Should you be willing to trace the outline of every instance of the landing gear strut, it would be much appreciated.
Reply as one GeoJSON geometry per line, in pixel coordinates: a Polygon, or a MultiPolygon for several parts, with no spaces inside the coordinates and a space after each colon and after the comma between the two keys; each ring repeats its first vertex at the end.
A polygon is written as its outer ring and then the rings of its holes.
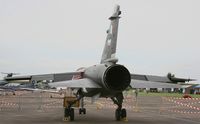
{"type": "Polygon", "coordinates": [[[123,108],[122,110],[122,108],[123,98],[124,100],[123,95],[124,94],[120,93],[115,96],[117,97],[111,97],[111,98],[114,103],[115,104],[119,107],[115,110],[115,118],[118,122],[119,121],[123,119],[126,119],[127,115],[126,109],[123,108]]]}
{"type": "Polygon", "coordinates": [[[84,99],[83,97],[80,101],[81,108],[79,108],[79,114],[81,115],[82,114],[86,114],[86,109],[84,107],[84,99]]]}

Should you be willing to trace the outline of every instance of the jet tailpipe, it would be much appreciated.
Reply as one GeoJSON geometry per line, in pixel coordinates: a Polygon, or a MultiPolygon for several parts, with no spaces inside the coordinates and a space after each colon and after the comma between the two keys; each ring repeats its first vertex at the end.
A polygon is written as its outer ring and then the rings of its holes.
{"type": "Polygon", "coordinates": [[[122,91],[126,89],[130,84],[131,80],[131,77],[129,72],[128,69],[121,65],[113,65],[109,67],[108,67],[105,72],[103,76],[103,81],[105,86],[109,89],[116,91],[122,91]]]}

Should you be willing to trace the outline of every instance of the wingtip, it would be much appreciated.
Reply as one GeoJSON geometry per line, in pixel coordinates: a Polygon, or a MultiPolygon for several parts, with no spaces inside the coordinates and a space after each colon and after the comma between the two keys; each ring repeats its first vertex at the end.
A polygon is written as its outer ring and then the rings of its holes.
{"type": "Polygon", "coordinates": [[[191,81],[197,81],[197,79],[190,79],[189,77],[188,82],[191,81]]]}

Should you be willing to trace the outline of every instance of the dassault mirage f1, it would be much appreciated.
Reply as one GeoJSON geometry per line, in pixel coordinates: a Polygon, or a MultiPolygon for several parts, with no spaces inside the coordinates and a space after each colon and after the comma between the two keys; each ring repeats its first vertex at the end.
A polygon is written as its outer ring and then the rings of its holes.
{"type": "MultiPolygon", "coordinates": [[[[109,29],[107,31],[107,35],[105,44],[102,56],[100,63],[86,68],[82,68],[80,69],[78,74],[73,76],[72,80],[58,82],[50,83],[48,84],[52,87],[59,87],[78,88],[77,95],[77,100],[79,100],[86,96],[89,97],[108,97],[112,99],[112,100],[118,107],[115,112],[115,117],[118,121],[123,118],[126,118],[127,114],[126,110],[122,105],[124,97],[122,92],[128,88],[129,86],[134,87],[136,83],[146,82],[143,80],[144,81],[133,79],[131,81],[131,75],[129,71],[124,65],[118,64],[117,65],[118,60],[115,56],[116,52],[117,40],[118,30],[118,26],[121,12],[120,10],[120,6],[118,5],[114,8],[114,12],[112,15],[109,19],[111,22],[109,29]]],[[[74,117],[74,111],[71,107],[72,104],[68,106],[67,111],[68,115],[73,121],[74,117]]],[[[85,113],[85,108],[80,108],[80,114],[83,110],[83,113],[85,113]]],[[[156,82],[149,81],[149,85],[154,83],[159,84],[156,82]]]]}
{"type": "MultiPolygon", "coordinates": [[[[109,19],[111,22],[109,29],[107,31],[107,36],[100,63],[89,67],[79,69],[75,72],[63,73],[66,78],[63,79],[57,78],[59,74],[51,74],[35,76],[41,78],[45,79],[45,76],[52,79],[53,81],[47,84],[51,87],[65,87],[73,89],[76,89],[76,100],[70,102],[68,106],[65,110],[66,116],[70,118],[70,120],[74,120],[74,108],[72,107],[77,101],[81,101],[82,105],[79,109],[79,114],[85,114],[86,110],[83,105],[83,98],[86,97],[90,97],[94,99],[101,97],[111,98],[114,103],[118,106],[115,112],[115,119],[118,121],[122,119],[127,117],[127,113],[125,107],[124,109],[122,105],[124,97],[123,96],[123,91],[129,87],[136,88],[167,88],[171,87],[175,88],[179,88],[179,85],[175,84],[179,81],[183,82],[191,80],[167,76],[168,77],[154,76],[149,75],[131,74],[129,71],[124,65],[118,64],[118,60],[115,56],[117,43],[118,27],[121,11],[120,10],[120,6],[116,5],[113,13],[109,19]]],[[[27,79],[33,82],[34,75],[32,76],[24,76],[18,77],[6,78],[6,80],[18,80],[27,79]]]]}

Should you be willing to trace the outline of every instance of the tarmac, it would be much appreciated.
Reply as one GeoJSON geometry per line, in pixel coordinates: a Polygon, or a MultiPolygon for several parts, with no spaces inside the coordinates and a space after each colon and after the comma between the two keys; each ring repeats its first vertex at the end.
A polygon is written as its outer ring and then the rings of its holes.
{"type": "Polygon", "coordinates": [[[200,109],[199,111],[200,103],[200,99],[186,99],[166,98],[151,96],[138,96],[136,100],[135,95],[130,95],[126,96],[124,102],[123,106],[127,109],[127,120],[123,120],[118,122],[115,121],[114,114],[116,106],[112,102],[110,99],[100,98],[96,103],[92,104],[90,98],[86,98],[85,101],[86,115],[78,115],[78,109],[75,109],[75,119],[73,122],[65,121],[63,119],[64,110],[62,106],[62,95],[57,94],[39,93],[23,92],[19,92],[14,96],[12,95],[0,96],[0,124],[56,124],[60,124],[71,123],[76,124],[80,123],[87,124],[93,123],[98,124],[106,123],[112,124],[119,123],[152,124],[200,124],[200,109]],[[54,98],[50,98],[51,95],[54,98]]]}

